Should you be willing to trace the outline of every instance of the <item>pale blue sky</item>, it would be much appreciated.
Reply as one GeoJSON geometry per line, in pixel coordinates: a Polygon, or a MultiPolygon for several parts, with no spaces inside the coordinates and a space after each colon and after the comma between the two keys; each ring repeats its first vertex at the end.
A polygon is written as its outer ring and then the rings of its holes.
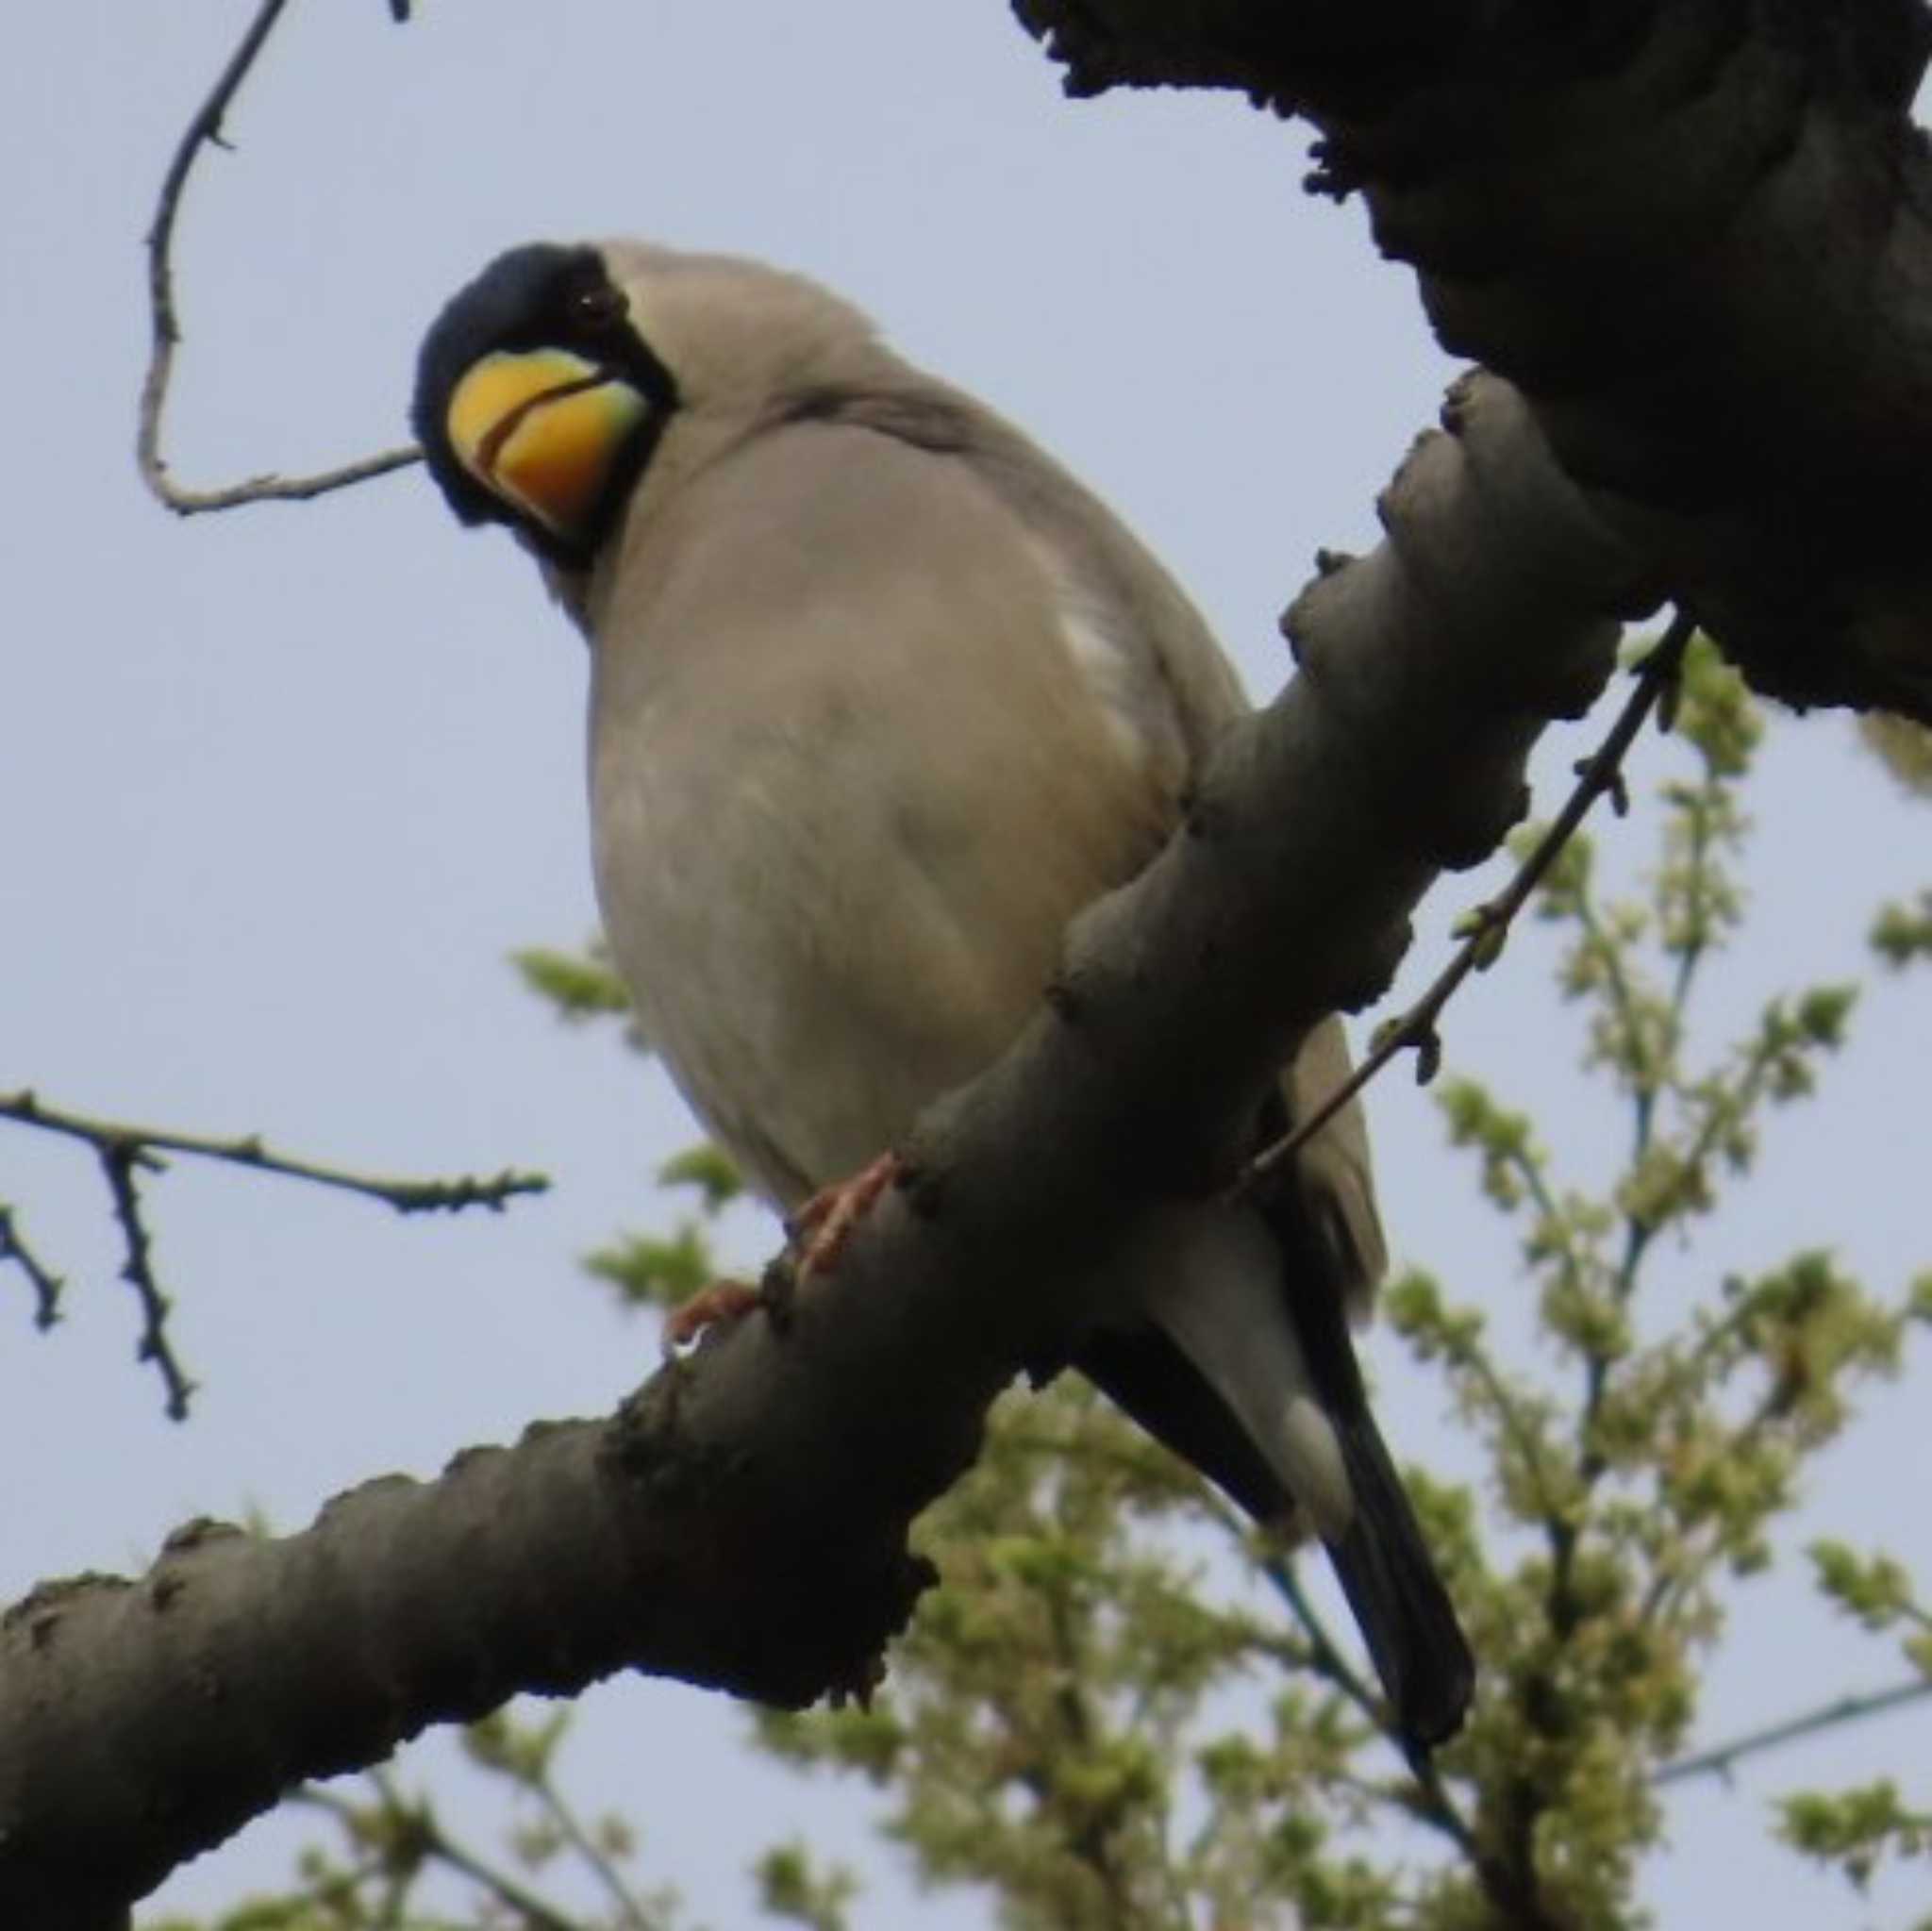
{"type": "MultiPolygon", "coordinates": [[[[149,1190],[179,1344],[203,1384],[192,1423],[174,1428],[131,1355],[135,1322],[98,1186],[71,1151],[0,1125],[0,1190],[72,1283],[64,1328],[36,1339],[18,1281],[0,1274],[0,1435],[11,1467],[0,1599],[48,1573],[141,1563],[177,1520],[257,1508],[292,1526],[340,1486],[391,1468],[428,1474],[462,1444],[507,1438],[532,1417],[603,1411],[649,1366],[652,1341],[577,1278],[573,1258],[640,1212],[643,1179],[691,1128],[654,1072],[547,1021],[503,963],[516,945],[580,939],[593,924],[581,818],[582,651],[508,541],[461,532],[413,474],[319,504],[176,523],[142,494],[128,456],[146,328],[140,245],[164,158],[252,9],[222,6],[20,8],[0,78],[11,267],[0,282],[10,459],[0,472],[10,649],[0,779],[0,1088],[212,1131],[256,1130],[318,1157],[403,1172],[546,1167],[558,1190],[504,1217],[413,1224],[312,1190],[183,1167],[149,1190]]],[[[1230,99],[1149,95],[1073,106],[998,0],[429,5],[399,31],[377,0],[296,5],[185,208],[178,269],[187,333],[170,446],[184,482],[335,461],[398,440],[416,340],[443,297],[503,244],[625,231],[767,256],[824,278],[874,312],[902,348],[1010,412],[1096,484],[1188,581],[1261,694],[1288,670],[1273,624],[1319,546],[1372,542],[1374,497],[1450,374],[1425,336],[1407,274],[1376,260],[1360,216],[1301,196],[1302,138],[1230,99]]],[[[1932,1028],[1921,987],[1878,988],[1822,1110],[1772,1132],[1749,1207],[1673,1267],[1685,1294],[1806,1243],[1832,1243],[1886,1287],[1927,1258],[1922,1081],[1932,1028]]],[[[743,1920],[750,1856],[794,1827],[874,1866],[858,1794],[745,1768],[736,1710],[681,1687],[626,1682],[592,1694],[573,1775],[645,1823],[648,1866],[715,1926],[743,1920]]],[[[1919,884],[1923,820],[1854,754],[1841,718],[1781,731],[1756,802],[1766,836],[1750,950],[1732,974],[1733,1015],[1791,982],[1856,974],[1871,905],[1919,884]]],[[[1874,1913],[1762,1841],[1761,1806],[1780,1787],[1926,1760],[1932,1720],[1922,1710],[1672,1799],[1675,1844],[1646,1883],[1667,1925],[1747,1911],[1768,1928],[1870,1922],[1874,1913]]],[[[1396,1077],[1372,1105],[1394,1244],[1491,1307],[1521,1300],[1510,1244],[1443,1151],[1431,1102],[1396,1077]]],[[[1817,1610],[1796,1572],[1753,1590],[1702,1725],[1713,1737],[1900,1673],[1889,1653],[1817,1610]]],[[[1924,1404],[1899,1391],[1814,1483],[1819,1521],[1932,1569],[1924,1404]]],[[[1448,1052],[1522,1102],[1574,1106],[1574,1038],[1529,944],[1455,1008],[1448,1052]]],[[[265,1825],[180,1875],[162,1901],[205,1908],[283,1873],[291,1833],[265,1825]]],[[[1374,1351],[1401,1452],[1452,1457],[1436,1390],[1374,1351]]],[[[1587,1168],[1611,1145],[1611,1124],[1558,1115],[1550,1133],[1587,1168]]],[[[888,1880],[860,1923],[908,1923],[904,1885],[888,1880]]],[[[1434,934],[1480,891],[1471,882],[1424,908],[1434,934]]],[[[919,1922],[985,1923],[978,1902],[954,1902],[919,1922]]],[[[1606,836],[1636,858],[1649,850],[1641,822],[1606,836]]]]}

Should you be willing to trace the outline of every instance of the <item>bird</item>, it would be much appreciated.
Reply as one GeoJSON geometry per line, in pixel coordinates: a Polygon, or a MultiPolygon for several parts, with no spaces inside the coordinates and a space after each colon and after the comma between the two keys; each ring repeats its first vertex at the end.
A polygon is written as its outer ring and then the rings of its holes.
{"type": "MultiPolygon", "coordinates": [[[[979,400],[903,360],[859,310],[808,277],[737,257],[611,241],[528,243],[505,252],[448,301],[423,340],[410,414],[431,476],[460,523],[508,526],[591,645],[590,787],[593,868],[608,939],[645,1034],[700,1119],[779,1212],[843,1223],[892,1177],[891,1152],[926,1106],[996,1059],[1046,993],[1073,915],[1142,869],[1178,824],[1191,780],[1247,702],[1230,664],[1176,581],[1110,509],[1023,432],[979,400]]],[[[1351,1336],[1387,1263],[1364,1124],[1353,1105],[1310,1139],[1265,1198],[1186,1204],[1152,1216],[1108,1322],[1074,1344],[1071,1364],[1262,1523],[1326,1545],[1404,1744],[1426,1752],[1457,1731],[1474,1692],[1474,1656],[1368,1403],[1351,1336]]],[[[1311,1033],[1255,1124],[1257,1145],[1329,1094],[1350,1068],[1341,1024],[1331,1018],[1311,1033]]]]}

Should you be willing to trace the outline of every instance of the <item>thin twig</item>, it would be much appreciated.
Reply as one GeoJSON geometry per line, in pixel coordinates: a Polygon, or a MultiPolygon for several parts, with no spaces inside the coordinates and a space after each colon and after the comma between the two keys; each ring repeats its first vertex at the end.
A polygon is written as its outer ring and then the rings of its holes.
{"type": "MultiPolygon", "coordinates": [[[[30,1090],[0,1094],[0,1119],[76,1140],[91,1148],[100,1165],[122,1237],[124,1256],[121,1276],[134,1289],[142,1310],[142,1333],[136,1357],[156,1364],[166,1389],[165,1411],[172,1420],[185,1421],[193,1385],[173,1350],[166,1326],[171,1306],[152,1267],[152,1241],[137,1180],[141,1172],[163,1173],[168,1154],[241,1166],[375,1199],[404,1214],[482,1207],[497,1212],[515,1195],[542,1192],[550,1184],[544,1175],[508,1171],[490,1179],[472,1176],[417,1181],[368,1175],[272,1153],[257,1135],[226,1140],[106,1120],[43,1105],[30,1090]]],[[[39,1325],[51,1325],[53,1299],[62,1284],[22,1249],[10,1214],[0,1208],[0,1262],[11,1259],[25,1269],[40,1296],[39,1325]]]]}
{"type": "Polygon", "coordinates": [[[1469,1823],[1455,1801],[1428,1752],[1406,1748],[1391,1728],[1387,1705],[1343,1657],[1327,1628],[1304,1591],[1290,1561],[1276,1556],[1262,1563],[1263,1573],[1289,1606],[1309,1645],[1312,1668],[1361,1711],[1383,1737],[1400,1749],[1417,1787],[1410,1811],[1454,1841],[1481,1874],[1485,1869],[1485,1857],[1469,1823]]]}
{"type": "Polygon", "coordinates": [[[541,1769],[534,1773],[529,1786],[561,1838],[583,1860],[603,1886],[619,1913],[622,1923],[633,1931],[653,1931],[651,1922],[622,1873],[558,1791],[546,1770],[541,1769]]]}
{"type": "Polygon", "coordinates": [[[1504,1432],[1521,1458],[1543,1523],[1553,1527],[1567,1523],[1564,1511],[1558,1507],[1545,1464],[1544,1446],[1527,1422],[1512,1390],[1489,1351],[1472,1340],[1457,1346],[1454,1357],[1473,1373],[1491,1406],[1504,1432]]]}
{"type": "MultiPolygon", "coordinates": [[[[1596,1440],[1596,1429],[1608,1390],[1611,1362],[1601,1351],[1592,1352],[1585,1369],[1585,1392],[1576,1434],[1581,1447],[1578,1466],[1587,1489],[1592,1489],[1607,1468],[1607,1459],[1596,1440]]],[[[1685,1016],[1700,964],[1709,952],[1709,940],[1691,938],[1680,952],[1666,1009],[1665,1060],[1674,1063],[1683,1039],[1685,1016]]],[[[1641,1031],[1619,950],[1595,919],[1587,889],[1579,897],[1586,933],[1601,934],[1600,949],[1634,1061],[1641,1054],[1641,1031]]],[[[1640,1271],[1662,1223],[1626,1210],[1624,1219],[1624,1249],[1612,1284],[1617,1302],[1626,1306],[1635,1298],[1640,1271]]],[[[1637,1173],[1649,1154],[1655,1138],[1658,1100],[1664,1089],[1660,1076],[1657,1083],[1638,1083],[1633,1096],[1633,1127],[1629,1172],[1637,1173]]],[[[1701,907],[1707,896],[1712,860],[1707,814],[1700,808],[1690,812],[1690,846],[1687,867],[1690,895],[1701,907]]],[[[1673,1078],[1672,1086],[1681,1096],[1684,1082],[1673,1078]]]]}
{"type": "Polygon", "coordinates": [[[1262,1573],[1289,1607],[1309,1645],[1314,1672],[1345,1696],[1379,1730],[1385,1728],[1386,1705],[1345,1659],[1302,1587],[1290,1560],[1276,1556],[1260,1563],[1262,1573]]]}
{"type": "Polygon", "coordinates": [[[459,1210],[478,1207],[500,1212],[510,1197],[545,1192],[550,1183],[545,1175],[507,1170],[492,1177],[462,1175],[445,1179],[410,1180],[371,1175],[275,1153],[256,1135],[224,1139],[101,1119],[44,1105],[31,1090],[0,1094],[0,1119],[84,1140],[105,1157],[121,1149],[132,1150],[144,1164],[156,1164],[153,1155],[167,1153],[237,1165],[359,1195],[381,1203],[403,1214],[459,1210]]]}
{"type": "Polygon", "coordinates": [[[1378,1031],[1374,1045],[1354,1074],[1305,1119],[1246,1162],[1228,1192],[1243,1195],[1281,1167],[1344,1107],[1398,1053],[1412,1048],[1418,1052],[1418,1075],[1424,1082],[1433,1077],[1440,1059],[1439,1019],[1445,1007],[1468,975],[1493,963],[1514,921],[1598,797],[1623,795],[1622,762],[1645,720],[1674,683],[1682,657],[1695,630],[1694,619],[1680,608],[1661,641],[1639,667],[1637,686],[1598,751],[1581,768],[1574,791],[1500,897],[1476,907],[1464,922],[1467,937],[1450,964],[1411,1008],[1378,1031]]]}
{"type": "Polygon", "coordinates": [[[307,500],[418,462],[422,452],[413,447],[392,449],[334,470],[291,478],[267,473],[236,485],[209,491],[187,490],[174,483],[161,452],[162,420],[172,377],[175,355],[182,336],[175,295],[172,250],[179,206],[188,180],[204,146],[225,146],[223,120],[286,7],[288,0],[264,0],[239,44],[178,142],[163,176],[154,219],[146,237],[151,329],[150,359],[142,385],[138,414],[137,463],[144,483],[164,506],[184,516],[266,500],[307,500]]]}
{"type": "Polygon", "coordinates": [[[166,1327],[172,1306],[160,1290],[153,1270],[151,1239],[144,1220],[135,1175],[141,1166],[158,1172],[161,1163],[133,1143],[124,1141],[95,1146],[125,1242],[121,1277],[134,1289],[142,1310],[142,1329],[137,1351],[137,1360],[155,1363],[162,1377],[167,1395],[165,1410],[171,1421],[185,1422],[193,1385],[174,1351],[166,1327]]]}
{"type": "MultiPolygon", "coordinates": [[[[1330,1686],[1359,1712],[1382,1737],[1402,1751],[1424,1791],[1422,1814],[1468,1850],[1474,1850],[1472,1834],[1425,1753],[1409,1753],[1392,1728],[1389,1705],[1348,1661],[1304,1589],[1291,1558],[1275,1553],[1259,1557],[1258,1570],[1289,1609],[1303,1637],[1301,1644],[1275,1643],[1262,1631],[1248,1639],[1251,1645],[1270,1650],[1286,1667],[1306,1671],[1330,1686]]],[[[1252,1530],[1233,1509],[1223,1507],[1219,1520],[1243,1548],[1253,1548],[1252,1530]]]]}
{"type": "Polygon", "coordinates": [[[53,1273],[26,1243],[21,1234],[15,1210],[0,1204],[0,1265],[11,1262],[25,1275],[35,1293],[35,1326],[43,1332],[55,1326],[60,1319],[59,1299],[65,1284],[62,1278],[53,1273]]]}
{"type": "MultiPolygon", "coordinates": [[[[501,1904],[521,1915],[529,1931],[586,1931],[579,1921],[562,1914],[516,1879],[491,1866],[447,1835],[428,1805],[407,1801],[379,1770],[368,1773],[381,1799],[378,1814],[402,1819],[422,1856],[433,1859],[466,1876],[501,1904]]],[[[336,1819],[352,1839],[369,1840],[368,1813],[350,1801],[312,1784],[304,1784],[290,1792],[289,1801],[322,1810],[336,1819]]]]}
{"type": "Polygon", "coordinates": [[[1666,1764],[1653,1773],[1649,1780],[1654,1788],[1688,1780],[1698,1775],[1712,1774],[1727,1780],[1738,1762],[1842,1724],[1871,1717],[1932,1697],[1932,1678],[1919,1677],[1882,1690],[1842,1697],[1818,1708],[1666,1764]]]}

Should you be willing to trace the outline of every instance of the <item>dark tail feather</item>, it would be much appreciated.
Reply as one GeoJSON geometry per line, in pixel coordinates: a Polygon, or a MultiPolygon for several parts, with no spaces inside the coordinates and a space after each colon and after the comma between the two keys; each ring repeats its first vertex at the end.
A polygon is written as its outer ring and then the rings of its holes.
{"type": "Polygon", "coordinates": [[[1461,1726],[1473,1691],[1475,1663],[1397,1473],[1368,1410],[1361,1407],[1349,1418],[1330,1416],[1337,1427],[1355,1500],[1355,1514],[1345,1536],[1325,1545],[1403,1735],[1412,1747],[1426,1750],[1445,1741],[1461,1726]]]}

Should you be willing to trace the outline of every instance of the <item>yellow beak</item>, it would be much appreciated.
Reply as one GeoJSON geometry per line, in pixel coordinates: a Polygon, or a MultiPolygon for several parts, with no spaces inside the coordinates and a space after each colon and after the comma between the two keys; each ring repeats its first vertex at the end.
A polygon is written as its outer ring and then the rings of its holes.
{"type": "Polygon", "coordinates": [[[452,394],[445,420],[450,441],[460,461],[480,483],[549,529],[566,537],[580,529],[600,499],[621,448],[646,412],[646,400],[632,385],[583,358],[560,349],[491,353],[468,370],[452,394]]]}

